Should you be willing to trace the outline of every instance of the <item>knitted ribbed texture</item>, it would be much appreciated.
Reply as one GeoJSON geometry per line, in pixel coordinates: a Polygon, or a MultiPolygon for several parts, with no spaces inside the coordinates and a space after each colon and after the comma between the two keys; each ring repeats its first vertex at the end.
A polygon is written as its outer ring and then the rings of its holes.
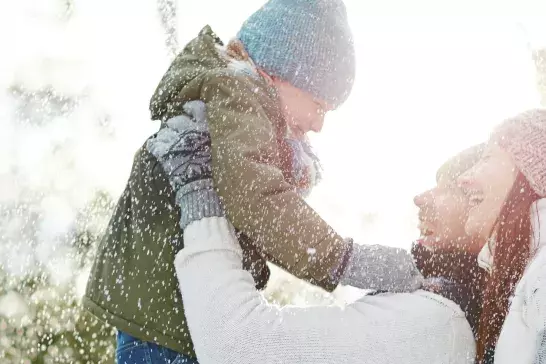
{"type": "Polygon", "coordinates": [[[184,186],[182,188],[188,191],[179,191],[177,195],[177,202],[181,209],[180,226],[182,230],[186,228],[189,223],[195,220],[199,220],[203,218],[217,216],[221,217],[224,216],[224,211],[222,207],[218,196],[212,186],[213,182],[212,179],[206,179],[204,180],[199,180],[184,186]]]}
{"type": "Polygon", "coordinates": [[[394,292],[411,292],[420,288],[423,282],[423,278],[414,263],[412,255],[405,249],[398,249],[391,247],[379,245],[365,245],[353,244],[353,249],[348,261],[344,274],[342,275],[340,283],[344,285],[350,285],[358,288],[394,292]]]}
{"type": "Polygon", "coordinates": [[[542,197],[546,197],[546,109],[531,109],[515,116],[505,121],[494,130],[491,140],[496,143],[502,148],[511,154],[518,168],[526,178],[535,192],[542,197]]]}
{"type": "Polygon", "coordinates": [[[272,76],[276,76],[322,100],[326,101],[335,108],[344,102],[352,89],[355,73],[355,54],[353,40],[347,17],[345,6],[341,0],[269,0],[266,4],[247,19],[237,36],[242,42],[254,63],[272,76]]]}
{"type": "Polygon", "coordinates": [[[242,269],[242,254],[232,228],[225,218],[212,217],[192,222],[184,231],[185,248],[177,254],[175,264],[189,329],[200,364],[254,364],[259,363],[338,364],[363,363],[386,364],[400,363],[409,364],[472,364],[474,357],[474,341],[472,333],[462,311],[452,302],[434,294],[422,291],[407,293],[367,296],[348,306],[279,307],[269,304],[255,288],[251,275],[242,269]]]}

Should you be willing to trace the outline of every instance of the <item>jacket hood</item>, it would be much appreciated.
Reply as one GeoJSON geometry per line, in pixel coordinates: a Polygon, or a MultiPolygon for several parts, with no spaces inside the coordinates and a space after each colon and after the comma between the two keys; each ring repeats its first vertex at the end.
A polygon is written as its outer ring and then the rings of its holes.
{"type": "Polygon", "coordinates": [[[221,39],[214,33],[208,24],[202,29],[197,37],[187,44],[183,50],[173,61],[160,81],[150,101],[149,107],[152,120],[159,120],[163,121],[182,112],[182,105],[187,101],[198,98],[199,82],[200,76],[208,71],[219,68],[226,67],[228,61],[219,53],[219,47],[223,46],[221,39]]]}

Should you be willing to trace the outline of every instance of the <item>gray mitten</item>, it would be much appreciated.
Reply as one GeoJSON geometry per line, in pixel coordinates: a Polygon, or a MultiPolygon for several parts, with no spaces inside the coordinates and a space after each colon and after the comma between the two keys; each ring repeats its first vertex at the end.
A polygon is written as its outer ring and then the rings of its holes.
{"type": "Polygon", "coordinates": [[[205,217],[224,216],[224,212],[219,199],[214,190],[212,178],[211,159],[211,142],[207,124],[205,104],[201,101],[190,101],[183,106],[184,114],[168,120],[155,137],[148,141],[148,150],[158,159],[169,179],[171,186],[176,194],[175,199],[181,213],[180,226],[183,230],[191,222],[205,217]]]}
{"type": "Polygon", "coordinates": [[[353,249],[342,277],[340,283],[344,285],[350,285],[357,288],[393,292],[411,292],[420,288],[423,282],[423,277],[416,267],[410,253],[403,249],[379,245],[365,245],[353,244],[353,249]]]}

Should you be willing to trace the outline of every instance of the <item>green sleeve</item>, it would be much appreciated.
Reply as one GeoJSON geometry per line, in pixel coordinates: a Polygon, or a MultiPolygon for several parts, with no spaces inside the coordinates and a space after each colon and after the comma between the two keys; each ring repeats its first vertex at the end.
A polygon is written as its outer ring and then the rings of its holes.
{"type": "Polygon", "coordinates": [[[260,103],[260,94],[266,92],[244,78],[227,75],[214,75],[203,82],[201,98],[207,104],[207,114],[212,143],[212,162],[214,182],[229,219],[235,227],[250,237],[264,257],[295,275],[327,290],[332,290],[338,285],[340,266],[350,247],[295,191],[293,187],[287,182],[278,166],[279,157],[275,130],[260,103]]]}

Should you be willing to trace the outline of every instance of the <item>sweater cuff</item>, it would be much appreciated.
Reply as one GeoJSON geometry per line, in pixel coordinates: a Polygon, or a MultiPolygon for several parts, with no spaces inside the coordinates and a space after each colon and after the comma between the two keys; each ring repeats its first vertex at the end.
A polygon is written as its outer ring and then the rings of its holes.
{"type": "Polygon", "coordinates": [[[194,252],[201,252],[209,250],[234,250],[242,254],[241,248],[235,234],[235,230],[229,221],[223,217],[210,217],[192,221],[184,231],[184,251],[190,250],[194,252]]]}
{"type": "Polygon", "coordinates": [[[177,202],[180,209],[180,226],[183,231],[191,222],[200,220],[209,217],[224,217],[224,210],[217,194],[212,187],[212,180],[199,180],[186,185],[178,191],[177,202]]]}
{"type": "Polygon", "coordinates": [[[341,280],[347,268],[348,263],[353,252],[353,245],[354,243],[352,238],[343,239],[347,245],[346,249],[342,256],[340,261],[337,267],[331,271],[330,276],[333,283],[334,281],[336,286],[341,280]]]}

